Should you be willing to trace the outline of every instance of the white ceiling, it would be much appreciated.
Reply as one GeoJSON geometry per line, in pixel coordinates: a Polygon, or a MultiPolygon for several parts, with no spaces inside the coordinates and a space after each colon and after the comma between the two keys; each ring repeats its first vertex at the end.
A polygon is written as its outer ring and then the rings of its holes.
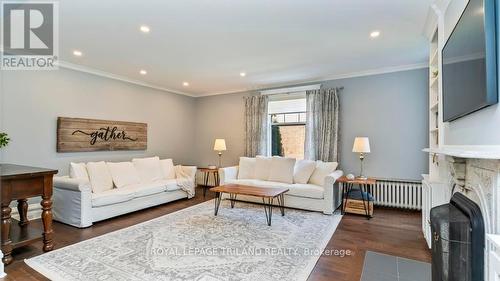
{"type": "Polygon", "coordinates": [[[426,39],[423,34],[424,25],[431,0],[200,0],[60,0],[60,58],[67,62],[98,70],[163,88],[198,96],[265,88],[326,79],[347,74],[384,68],[405,67],[426,62],[428,54],[426,39]],[[151,27],[151,32],[147,35],[138,30],[143,23],[151,27]],[[374,30],[381,30],[381,36],[376,39],[370,38],[369,33],[374,30]],[[83,51],[82,58],[71,55],[74,48],[83,51]],[[139,74],[140,69],[148,70],[145,76],[139,74]],[[189,82],[189,88],[182,85],[183,81],[189,82]],[[240,77],[239,72],[246,72],[246,77],[240,77]]]}

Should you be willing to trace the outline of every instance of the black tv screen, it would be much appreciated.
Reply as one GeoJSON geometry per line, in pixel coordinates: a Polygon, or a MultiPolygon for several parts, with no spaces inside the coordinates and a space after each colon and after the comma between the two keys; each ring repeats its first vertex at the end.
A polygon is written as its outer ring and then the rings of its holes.
{"type": "Polygon", "coordinates": [[[498,103],[496,48],[496,39],[495,0],[470,0],[448,40],[442,52],[443,106],[443,122],[452,121],[488,106],[498,103]]]}

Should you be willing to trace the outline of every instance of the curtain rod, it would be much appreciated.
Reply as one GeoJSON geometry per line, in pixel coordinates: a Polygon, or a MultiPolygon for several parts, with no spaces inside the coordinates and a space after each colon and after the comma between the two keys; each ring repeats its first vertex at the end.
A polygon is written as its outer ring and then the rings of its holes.
{"type": "MultiPolygon", "coordinates": [[[[269,93],[264,93],[264,94],[262,93],[267,91],[259,91],[260,95],[265,95],[269,96],[274,95],[288,95],[296,93],[301,91],[293,92],[285,92],[269,93]]],[[[344,86],[339,86],[341,87],[333,87],[336,88],[338,90],[343,90],[344,88],[344,86]]],[[[298,88],[296,87],[291,87],[294,88],[298,88]]],[[[273,91],[271,90],[266,90],[269,91],[273,91]]],[[[275,90],[280,90],[278,89],[277,89],[275,90]]],[[[308,91],[306,90],[305,90],[303,91],[308,91]]],[[[245,98],[244,96],[243,98],[245,98]]]]}

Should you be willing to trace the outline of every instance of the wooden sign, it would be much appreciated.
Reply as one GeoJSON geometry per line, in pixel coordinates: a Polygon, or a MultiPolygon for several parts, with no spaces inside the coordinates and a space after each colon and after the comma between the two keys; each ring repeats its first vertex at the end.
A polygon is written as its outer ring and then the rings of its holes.
{"type": "Polygon", "coordinates": [[[114,121],[89,119],[75,118],[59,117],[57,127],[57,152],[78,152],[101,151],[126,150],[147,150],[147,123],[141,123],[114,121]]]}

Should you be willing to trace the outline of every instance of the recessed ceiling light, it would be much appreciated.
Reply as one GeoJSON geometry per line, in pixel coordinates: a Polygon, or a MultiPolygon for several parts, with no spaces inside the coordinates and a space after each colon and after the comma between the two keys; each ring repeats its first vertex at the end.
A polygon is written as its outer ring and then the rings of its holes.
{"type": "Polygon", "coordinates": [[[150,27],[146,25],[142,25],[141,24],[140,29],[143,33],[149,33],[150,31],[150,27]]]}
{"type": "Polygon", "coordinates": [[[377,31],[373,31],[370,33],[370,37],[372,38],[375,38],[380,36],[380,31],[376,30],[377,31]]]}
{"type": "Polygon", "coordinates": [[[73,52],[73,56],[74,55],[79,57],[83,55],[83,53],[82,52],[78,50],[74,50],[73,52]]]}
{"type": "Polygon", "coordinates": [[[140,74],[142,75],[146,75],[147,73],[147,71],[145,70],[140,70],[140,74]]]}
{"type": "Polygon", "coordinates": [[[244,72],[240,72],[240,76],[243,77],[247,76],[246,75],[246,73],[244,72]]]}
{"type": "Polygon", "coordinates": [[[183,82],[183,86],[189,86],[189,83],[187,82],[183,82]]]}

